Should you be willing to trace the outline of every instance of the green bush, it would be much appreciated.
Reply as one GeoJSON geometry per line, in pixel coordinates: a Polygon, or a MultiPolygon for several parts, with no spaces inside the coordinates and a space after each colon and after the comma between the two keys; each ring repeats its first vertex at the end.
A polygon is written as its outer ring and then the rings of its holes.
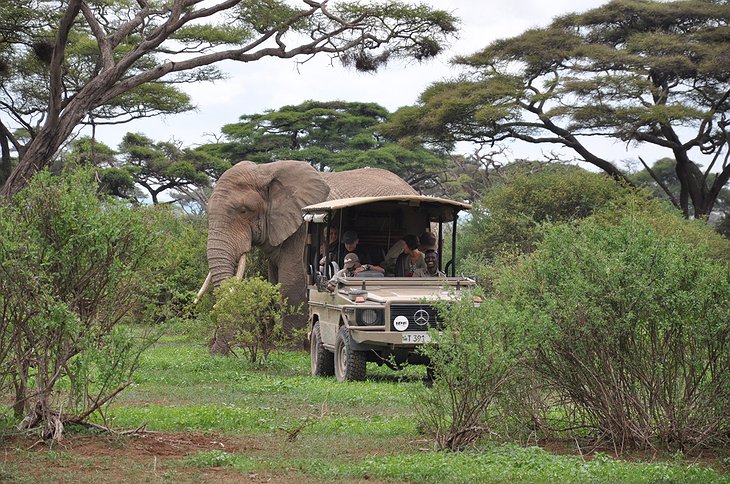
{"type": "Polygon", "coordinates": [[[621,216],[614,212],[577,223],[547,226],[544,239],[535,252],[517,264],[504,266],[494,278],[496,299],[506,314],[514,314],[512,325],[519,336],[515,339],[528,356],[528,366],[547,387],[547,395],[562,403],[550,427],[577,428],[608,437],[618,449],[628,445],[647,447],[661,445],[670,449],[685,449],[698,445],[727,442],[730,430],[730,272],[727,263],[711,255],[718,247],[709,227],[696,225],[669,215],[661,220],[662,232],[656,228],[657,220],[643,211],[626,209],[621,216]],[[706,234],[704,242],[687,234],[706,234]]]}
{"type": "Polygon", "coordinates": [[[18,417],[25,417],[21,426],[28,428],[44,423],[43,437],[60,437],[64,423],[83,421],[129,383],[140,353],[152,340],[123,330],[118,324],[147,304],[144,289],[155,281],[156,275],[150,262],[158,257],[158,239],[143,209],[131,209],[119,203],[98,196],[92,175],[85,171],[59,177],[42,172],[7,205],[0,208],[0,343],[0,374],[12,383],[15,393],[14,409],[18,417]]]}
{"type": "Polygon", "coordinates": [[[207,264],[207,222],[205,218],[192,216],[178,212],[171,205],[156,205],[148,209],[151,221],[160,237],[163,248],[159,256],[153,263],[155,272],[159,275],[155,284],[147,286],[152,304],[150,318],[155,321],[163,321],[172,318],[188,318],[200,309],[192,304],[198,291],[205,279],[208,271],[207,264]]]}
{"type": "Polygon", "coordinates": [[[470,217],[459,230],[459,255],[477,255],[480,259],[493,260],[504,251],[525,253],[532,251],[541,237],[541,224],[550,221],[554,222],[574,220],[586,217],[614,202],[630,195],[634,191],[623,187],[607,175],[588,172],[577,167],[559,165],[553,166],[548,165],[537,171],[519,167],[505,177],[504,181],[485,194],[470,213],[470,217]]]}
{"type": "Polygon", "coordinates": [[[496,312],[503,309],[490,300],[482,304],[475,303],[475,298],[481,301],[481,293],[468,291],[462,294],[460,299],[451,303],[438,305],[439,313],[444,320],[445,328],[440,333],[432,332],[434,344],[423,346],[420,351],[429,358],[433,381],[432,387],[412,393],[412,399],[421,428],[431,435],[440,449],[461,450],[475,442],[480,436],[494,432],[497,402],[505,384],[511,377],[518,356],[513,351],[511,328],[504,323],[510,319],[504,314],[496,312]]]}
{"type": "Polygon", "coordinates": [[[215,303],[210,314],[212,324],[217,332],[224,335],[229,346],[243,349],[251,363],[264,364],[272,350],[290,340],[283,331],[283,321],[284,317],[295,312],[296,308],[289,306],[280,294],[280,284],[274,285],[259,277],[243,279],[231,278],[224,281],[215,291],[215,303]]]}

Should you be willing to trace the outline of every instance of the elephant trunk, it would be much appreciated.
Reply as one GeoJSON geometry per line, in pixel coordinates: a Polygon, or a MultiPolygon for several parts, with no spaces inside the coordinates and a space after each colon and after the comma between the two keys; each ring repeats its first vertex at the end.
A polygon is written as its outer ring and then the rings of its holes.
{"type": "Polygon", "coordinates": [[[242,278],[246,263],[246,256],[251,247],[251,241],[250,236],[236,239],[219,231],[214,231],[209,235],[208,244],[208,263],[213,287],[219,286],[222,281],[235,275],[242,278]]]}

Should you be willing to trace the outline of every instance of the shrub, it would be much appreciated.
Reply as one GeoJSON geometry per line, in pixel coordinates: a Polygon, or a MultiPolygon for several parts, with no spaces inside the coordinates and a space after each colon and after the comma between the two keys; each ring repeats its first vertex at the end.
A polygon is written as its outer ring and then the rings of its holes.
{"type": "Polygon", "coordinates": [[[18,417],[25,417],[21,426],[27,428],[43,424],[42,436],[60,438],[64,423],[84,421],[92,412],[97,411],[129,383],[140,353],[152,340],[123,330],[119,325],[131,313],[146,303],[143,288],[156,279],[149,262],[156,256],[157,239],[142,211],[97,196],[96,186],[90,173],[80,172],[62,177],[41,173],[6,206],[0,209],[0,343],[5,346],[0,357],[1,374],[13,385],[15,392],[14,409],[18,417]]]}
{"type": "Polygon", "coordinates": [[[155,271],[159,276],[154,284],[147,287],[150,299],[153,303],[150,318],[155,321],[190,317],[193,309],[200,310],[192,304],[208,272],[206,255],[207,241],[206,219],[177,212],[169,205],[156,205],[148,209],[153,224],[160,237],[163,249],[160,253],[160,257],[153,261],[155,271]]]}
{"type": "Polygon", "coordinates": [[[563,426],[579,426],[609,437],[618,449],[628,445],[647,447],[658,445],[674,449],[727,441],[730,431],[730,276],[727,263],[711,258],[712,245],[695,240],[688,244],[686,234],[712,230],[672,217],[663,219],[663,236],[655,227],[656,220],[639,211],[624,211],[623,215],[598,216],[577,224],[549,225],[537,250],[518,264],[505,268],[494,278],[497,297],[505,311],[515,313],[513,324],[528,355],[528,367],[547,383],[555,398],[569,403],[559,411],[563,426]]]}
{"type": "Polygon", "coordinates": [[[445,327],[441,334],[433,332],[434,344],[424,346],[420,349],[430,360],[430,369],[433,374],[433,386],[413,393],[412,401],[421,427],[433,437],[438,447],[442,449],[461,450],[473,443],[482,435],[493,431],[494,407],[505,383],[509,379],[516,360],[516,355],[512,350],[510,329],[504,322],[510,320],[503,314],[495,314],[498,307],[489,301],[481,305],[475,305],[474,297],[480,294],[468,292],[462,295],[461,299],[453,303],[439,305],[439,311],[445,322],[445,327]]]}
{"type": "Polygon", "coordinates": [[[586,217],[614,202],[627,196],[634,191],[623,187],[607,175],[592,173],[576,167],[560,165],[547,165],[537,171],[519,168],[506,176],[504,181],[484,195],[471,212],[470,219],[460,228],[459,253],[463,255],[475,254],[483,259],[492,260],[504,251],[531,252],[541,237],[540,224],[550,221],[554,222],[575,220],[586,217]]]}
{"type": "Polygon", "coordinates": [[[216,302],[210,314],[215,330],[226,335],[229,346],[242,348],[251,363],[265,363],[271,350],[290,340],[284,336],[283,325],[284,317],[295,312],[296,308],[291,307],[280,297],[280,285],[274,285],[258,277],[244,279],[230,278],[222,283],[215,291],[216,302]]]}

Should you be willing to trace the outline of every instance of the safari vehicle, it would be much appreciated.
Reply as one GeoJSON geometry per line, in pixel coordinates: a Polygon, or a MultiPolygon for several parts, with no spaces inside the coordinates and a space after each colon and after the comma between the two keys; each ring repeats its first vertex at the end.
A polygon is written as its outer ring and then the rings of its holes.
{"type": "Polygon", "coordinates": [[[303,213],[307,228],[307,244],[305,254],[307,268],[311,370],[312,375],[325,376],[335,375],[338,381],[365,379],[367,361],[385,364],[397,370],[403,363],[420,364],[429,363],[416,350],[418,346],[430,341],[429,328],[439,328],[441,321],[434,302],[454,299],[459,292],[475,286],[473,278],[458,276],[455,261],[456,222],[460,211],[471,208],[469,204],[426,196],[410,195],[337,199],[305,207],[303,213]],[[439,271],[442,265],[444,225],[451,223],[451,256],[441,277],[396,277],[390,274],[377,278],[365,278],[345,275],[328,284],[340,268],[329,251],[322,257],[322,248],[330,246],[330,228],[334,227],[340,236],[347,230],[355,230],[361,243],[384,258],[389,248],[407,234],[420,235],[429,230],[435,237],[439,271]]]}

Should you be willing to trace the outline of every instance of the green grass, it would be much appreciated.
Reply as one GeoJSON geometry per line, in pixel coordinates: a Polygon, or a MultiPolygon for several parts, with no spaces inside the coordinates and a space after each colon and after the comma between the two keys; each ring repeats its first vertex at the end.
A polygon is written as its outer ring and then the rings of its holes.
{"type": "Polygon", "coordinates": [[[321,458],[258,460],[249,456],[218,451],[200,453],[189,457],[182,463],[202,467],[229,467],[242,472],[275,471],[279,469],[296,469],[313,478],[328,480],[360,479],[402,480],[418,482],[519,482],[530,483],[550,482],[573,483],[599,482],[612,483],[624,482],[639,483],[693,483],[730,482],[728,478],[704,467],[680,465],[672,463],[628,463],[612,459],[604,455],[598,455],[589,461],[579,457],[552,455],[537,447],[523,448],[509,445],[487,447],[478,452],[450,453],[420,452],[416,454],[402,454],[362,459],[350,462],[321,458]]]}
{"type": "MultiPolygon", "coordinates": [[[[45,480],[74,481],[94,481],[95,474],[109,468],[122,469],[130,481],[216,482],[222,472],[234,480],[254,475],[299,481],[360,481],[364,480],[426,482],[703,482],[730,482],[730,476],[699,465],[670,460],[645,463],[627,462],[600,455],[585,460],[579,456],[557,456],[536,447],[524,448],[512,445],[488,445],[465,453],[435,452],[427,437],[419,433],[410,396],[423,385],[424,368],[415,366],[399,373],[369,364],[367,381],[339,384],[332,378],[310,378],[308,354],[301,352],[275,352],[265,369],[253,366],[241,359],[209,355],[206,347],[182,337],[165,337],[144,355],[133,385],[122,393],[98,420],[117,428],[136,428],[145,423],[147,430],[159,432],[181,432],[227,439],[227,448],[189,452],[174,459],[146,455],[125,454],[125,449],[133,449],[135,441],[122,439],[110,444],[120,455],[80,456],[62,448],[29,452],[16,449],[13,460],[0,461],[0,480],[31,482],[39,476],[24,477],[23,466],[31,462],[45,480]]],[[[0,413],[7,425],[12,419],[0,413]]],[[[85,438],[106,438],[88,434],[85,438]]]]}

